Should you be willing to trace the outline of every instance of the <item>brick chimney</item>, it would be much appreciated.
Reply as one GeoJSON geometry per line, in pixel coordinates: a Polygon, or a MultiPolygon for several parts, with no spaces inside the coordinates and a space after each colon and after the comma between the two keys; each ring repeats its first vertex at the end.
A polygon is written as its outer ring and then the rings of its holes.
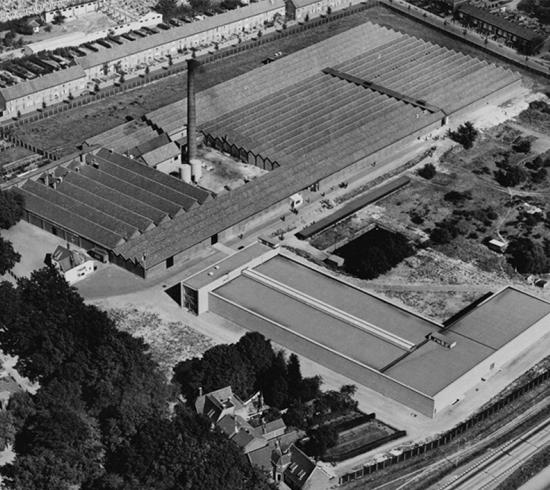
{"type": "Polygon", "coordinates": [[[191,163],[192,160],[196,158],[197,151],[196,138],[196,113],[195,90],[195,82],[196,72],[200,64],[199,62],[194,59],[189,59],[187,62],[187,163],[191,163]]]}

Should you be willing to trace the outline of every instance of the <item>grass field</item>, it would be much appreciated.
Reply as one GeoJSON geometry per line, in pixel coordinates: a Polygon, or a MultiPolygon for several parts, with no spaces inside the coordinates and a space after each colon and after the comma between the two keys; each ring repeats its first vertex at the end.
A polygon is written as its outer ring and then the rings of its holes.
{"type": "MultiPolygon", "coordinates": [[[[186,93],[184,75],[175,75],[145,87],[139,88],[87,106],[74,109],[45,120],[26,125],[16,131],[18,136],[43,149],[59,149],[61,154],[69,154],[85,139],[107,130],[126,121],[126,117],[140,118],[146,113],[185,97],[186,93]]],[[[280,39],[211,64],[207,65],[197,84],[200,91],[259,67],[265,57],[277,51],[282,51],[286,54],[296,51],[368,21],[374,22],[432,42],[495,62],[494,58],[478,51],[469,45],[461,43],[441,33],[407,18],[397,15],[382,7],[375,7],[286,38],[280,39]]]]}

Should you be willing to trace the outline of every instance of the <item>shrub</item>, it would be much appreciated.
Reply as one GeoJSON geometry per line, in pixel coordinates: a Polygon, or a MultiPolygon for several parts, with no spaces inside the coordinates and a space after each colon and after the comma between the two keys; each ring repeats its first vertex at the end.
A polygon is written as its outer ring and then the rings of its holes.
{"type": "Polygon", "coordinates": [[[459,235],[460,231],[455,221],[445,220],[438,223],[435,228],[431,231],[430,236],[430,240],[435,244],[444,244],[448,243],[459,235]]]}
{"type": "Polygon", "coordinates": [[[417,212],[413,211],[412,210],[409,214],[410,218],[412,223],[419,225],[423,223],[424,221],[423,217],[418,214],[417,212]]]}
{"type": "Polygon", "coordinates": [[[513,143],[512,148],[516,153],[529,153],[531,149],[531,143],[528,139],[524,138],[519,138],[513,143]]]}
{"type": "Polygon", "coordinates": [[[543,168],[540,168],[536,171],[531,173],[531,179],[533,183],[538,184],[539,184],[545,181],[547,177],[548,173],[546,169],[547,168],[541,167],[543,168]]]}
{"type": "Polygon", "coordinates": [[[436,174],[436,169],[434,165],[430,163],[428,163],[418,170],[418,175],[428,180],[433,178],[436,174]]]}
{"type": "Polygon", "coordinates": [[[466,191],[462,192],[456,191],[450,191],[444,195],[444,200],[451,203],[455,205],[463,204],[467,200],[472,200],[471,191],[466,191]]]}
{"type": "Polygon", "coordinates": [[[528,176],[527,171],[523,167],[519,166],[508,166],[507,168],[499,170],[495,172],[495,178],[497,182],[501,185],[505,187],[514,187],[520,184],[526,180],[528,176]]]}

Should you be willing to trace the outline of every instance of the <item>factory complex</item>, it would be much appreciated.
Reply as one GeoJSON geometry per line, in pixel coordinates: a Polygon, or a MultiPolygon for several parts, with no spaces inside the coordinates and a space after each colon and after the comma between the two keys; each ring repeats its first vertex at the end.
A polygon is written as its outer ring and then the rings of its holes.
{"type": "MultiPolygon", "coordinates": [[[[444,126],[455,116],[487,102],[503,99],[520,84],[520,77],[513,72],[370,23],[355,28],[202,92],[196,96],[196,118],[190,117],[207,144],[267,171],[237,188],[214,195],[194,183],[168,176],[141,162],[131,153],[126,157],[107,149],[94,147],[76,161],[65,162],[50,176],[44,175],[24,183],[20,188],[27,198],[27,219],[84,247],[99,246],[108,251],[111,261],[144,277],[160,276],[169,268],[179,265],[216,242],[231,239],[289,211],[296,199],[316,199],[331,186],[347,179],[360,177],[381,159],[400,149],[403,145],[444,126]],[[66,174],[91,193],[101,183],[101,198],[74,206],[58,196],[66,190],[66,174]],[[133,215],[148,226],[130,226],[125,213],[133,215]],[[115,219],[99,205],[118,210],[119,218],[115,219]]],[[[149,114],[147,118],[150,128],[139,128],[153,139],[162,134],[177,142],[187,131],[188,103],[195,109],[194,97],[149,114]]],[[[201,174],[201,165],[195,161],[193,173],[188,165],[180,165],[182,175],[201,174]]]]}
{"type": "Polygon", "coordinates": [[[209,311],[251,330],[260,332],[270,339],[426,416],[432,417],[464,399],[464,395],[536,345],[550,330],[550,303],[509,286],[482,299],[443,324],[432,321],[333,276],[326,271],[315,268],[286,251],[266,244],[256,243],[181,281],[181,305],[199,315],[209,311]]]}

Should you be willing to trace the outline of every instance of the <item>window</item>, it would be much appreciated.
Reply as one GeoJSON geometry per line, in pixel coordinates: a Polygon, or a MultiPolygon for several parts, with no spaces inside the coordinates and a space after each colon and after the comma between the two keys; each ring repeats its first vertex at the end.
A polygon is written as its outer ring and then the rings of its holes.
{"type": "Polygon", "coordinates": [[[166,259],[166,267],[167,269],[172,267],[174,264],[174,258],[173,256],[166,259]]]}
{"type": "Polygon", "coordinates": [[[211,245],[213,245],[217,243],[218,243],[218,235],[216,234],[211,237],[211,245]]]}

